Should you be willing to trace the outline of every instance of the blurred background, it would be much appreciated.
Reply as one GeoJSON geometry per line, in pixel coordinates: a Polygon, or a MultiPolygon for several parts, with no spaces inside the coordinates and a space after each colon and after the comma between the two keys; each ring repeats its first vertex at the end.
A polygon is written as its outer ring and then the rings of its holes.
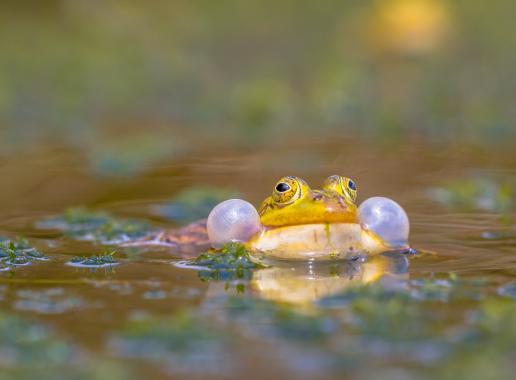
{"type": "Polygon", "coordinates": [[[422,140],[431,144],[470,144],[488,148],[513,144],[515,134],[516,37],[514,33],[515,2],[511,0],[484,1],[470,0],[292,1],[155,1],[77,0],[19,1],[3,0],[0,5],[0,95],[1,155],[10,155],[43,146],[63,146],[83,156],[97,172],[133,172],[160,160],[192,155],[206,147],[246,150],[319,137],[358,137],[394,147],[422,140]]]}
{"type": "MultiPolygon", "coordinates": [[[[146,204],[168,199],[183,190],[209,186],[194,194],[196,200],[213,197],[215,188],[227,188],[254,202],[261,201],[276,179],[289,173],[302,176],[315,186],[329,174],[338,173],[353,177],[360,185],[361,197],[381,193],[407,203],[411,189],[435,187],[454,177],[466,182],[457,186],[459,194],[482,193],[485,186],[470,185],[469,179],[495,181],[494,189],[502,188],[510,173],[501,169],[514,167],[513,147],[516,135],[516,36],[513,32],[516,3],[510,0],[483,1],[475,0],[260,1],[193,1],[79,0],[17,1],[7,0],[0,3],[0,174],[7,184],[0,191],[0,206],[5,213],[58,212],[72,205],[96,205],[103,208],[124,201],[146,204]]],[[[213,199],[227,198],[227,190],[213,199]]]]}

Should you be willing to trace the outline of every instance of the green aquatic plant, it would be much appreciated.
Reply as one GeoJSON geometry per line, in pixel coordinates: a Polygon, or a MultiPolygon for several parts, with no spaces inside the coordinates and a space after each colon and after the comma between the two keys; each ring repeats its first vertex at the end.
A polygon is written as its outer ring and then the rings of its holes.
{"type": "Polygon", "coordinates": [[[319,306],[337,320],[339,327],[329,356],[333,357],[337,368],[343,359],[356,358],[352,361],[360,368],[367,366],[376,366],[383,367],[382,363],[394,360],[402,364],[402,369],[407,365],[426,365],[446,358],[447,354],[453,349],[455,336],[442,335],[444,327],[451,317],[448,310],[449,302],[445,301],[439,308],[435,308],[434,296],[427,298],[412,295],[411,285],[403,282],[395,284],[380,283],[353,286],[336,295],[324,298],[318,302],[319,306]]]}
{"type": "Polygon", "coordinates": [[[107,251],[102,254],[90,256],[77,256],[71,259],[69,263],[74,266],[95,267],[99,267],[117,265],[118,263],[113,257],[116,253],[116,251],[107,251]]]}
{"type": "Polygon", "coordinates": [[[273,302],[250,297],[235,297],[228,298],[225,306],[229,320],[236,322],[245,330],[256,331],[257,335],[273,338],[285,339],[290,341],[307,342],[314,342],[331,336],[336,331],[337,325],[335,321],[329,316],[321,313],[305,313],[296,309],[292,305],[273,302]]]}
{"type": "Polygon", "coordinates": [[[475,380],[486,379],[509,379],[514,377],[514,358],[516,343],[516,304],[512,299],[492,297],[486,299],[477,305],[465,322],[463,328],[466,332],[462,339],[458,341],[452,354],[439,366],[434,369],[434,378],[447,379],[466,378],[475,380]]]}
{"type": "Polygon", "coordinates": [[[219,250],[213,250],[199,255],[193,262],[199,266],[204,266],[213,269],[235,269],[240,268],[247,269],[260,268],[264,266],[253,259],[250,252],[242,244],[236,243],[227,243],[219,250]]]}
{"type": "Polygon", "coordinates": [[[2,238],[0,242],[0,261],[2,264],[4,270],[9,266],[17,266],[26,265],[36,260],[48,260],[48,258],[29,244],[28,240],[24,238],[19,237],[15,239],[2,238]]]}
{"type": "Polygon", "coordinates": [[[192,265],[198,266],[208,269],[199,271],[199,277],[203,280],[224,280],[226,281],[234,279],[251,279],[252,270],[265,267],[252,257],[250,252],[241,244],[237,243],[228,243],[218,250],[211,250],[200,255],[189,263],[192,265]]]}
{"type": "Polygon", "coordinates": [[[352,286],[342,292],[322,298],[317,302],[318,306],[325,308],[341,308],[349,305],[356,300],[365,299],[372,300],[376,302],[383,302],[395,298],[409,302],[419,301],[423,303],[427,301],[437,301],[446,302],[466,300],[481,300],[488,294],[485,287],[486,283],[485,279],[481,278],[471,279],[464,279],[460,278],[453,273],[438,278],[424,278],[407,281],[403,281],[393,280],[387,285],[376,283],[352,286]]]}
{"type": "Polygon", "coordinates": [[[204,372],[224,370],[229,362],[227,357],[230,343],[230,336],[219,330],[209,321],[193,313],[182,311],[171,317],[147,317],[129,321],[110,341],[110,348],[115,355],[123,357],[139,358],[163,364],[171,372],[204,372]]]}
{"type": "Polygon", "coordinates": [[[436,201],[447,207],[465,210],[473,210],[493,212],[501,214],[503,218],[508,218],[514,207],[514,188],[512,183],[507,181],[501,181],[478,176],[480,177],[462,179],[449,182],[440,187],[432,188],[428,191],[429,195],[436,201]]]}
{"type": "Polygon", "coordinates": [[[151,231],[150,227],[147,223],[135,220],[127,220],[123,221],[117,220],[111,220],[110,222],[103,225],[91,232],[95,240],[112,244],[117,244],[142,238],[148,235],[151,231]]]}
{"type": "MultiPolygon", "coordinates": [[[[149,341],[160,342],[160,346],[168,351],[177,352],[183,352],[194,348],[201,342],[206,342],[223,340],[223,335],[217,332],[217,330],[210,328],[206,321],[199,319],[199,317],[184,310],[169,318],[150,317],[129,321],[124,327],[118,336],[129,341],[149,341]]],[[[150,352],[146,354],[153,355],[150,352]]]]}
{"type": "Polygon", "coordinates": [[[153,134],[144,133],[139,133],[118,135],[115,139],[105,139],[93,145],[90,155],[90,162],[93,169],[97,174],[105,176],[112,175],[130,177],[144,170],[149,166],[169,157],[174,156],[181,151],[180,146],[177,142],[177,139],[171,139],[168,134],[160,133],[158,132],[153,134]]]}
{"type": "Polygon", "coordinates": [[[408,289],[411,297],[416,300],[450,302],[454,301],[481,300],[487,296],[486,285],[487,280],[481,277],[470,279],[460,278],[453,273],[449,273],[448,277],[436,278],[426,278],[411,280],[408,284],[408,289]]]}
{"type": "Polygon", "coordinates": [[[132,372],[126,370],[128,366],[117,363],[110,359],[89,356],[83,349],[71,342],[62,338],[54,331],[43,324],[13,313],[2,312],[0,314],[0,350],[2,354],[0,362],[0,378],[8,380],[13,379],[29,380],[37,378],[43,380],[65,379],[70,380],[103,379],[133,379],[132,372]]]}
{"type": "Polygon", "coordinates": [[[59,230],[71,235],[77,233],[77,234],[84,233],[87,231],[92,231],[105,225],[110,223],[113,219],[106,212],[100,211],[93,211],[80,207],[73,207],[65,210],[65,212],[61,215],[44,219],[37,222],[36,227],[43,229],[54,229],[59,230]]]}
{"type": "Polygon", "coordinates": [[[9,256],[6,262],[11,265],[17,266],[20,265],[26,265],[28,264],[32,261],[24,255],[20,255],[15,252],[17,251],[11,250],[9,254],[9,256]]]}
{"type": "Polygon", "coordinates": [[[50,330],[43,325],[29,321],[20,317],[2,312],[0,312],[0,350],[5,353],[9,353],[9,355],[2,355],[3,359],[0,364],[0,368],[6,368],[20,366],[28,367],[33,366],[47,366],[64,365],[71,359],[74,353],[72,347],[55,337],[50,330]]]}
{"type": "Polygon", "coordinates": [[[432,337],[428,330],[430,316],[424,314],[421,306],[414,303],[407,297],[402,294],[397,294],[380,300],[366,297],[358,298],[351,302],[349,306],[349,311],[351,316],[349,324],[357,334],[363,337],[376,337],[383,340],[409,340],[413,341],[432,337]]]}
{"type": "Polygon", "coordinates": [[[60,230],[66,235],[79,240],[96,241],[105,244],[118,244],[142,238],[150,234],[153,230],[149,224],[143,221],[130,219],[117,219],[104,212],[91,211],[83,208],[69,208],[63,215],[55,217],[48,218],[37,223],[38,228],[60,230]]]}
{"type": "Polygon", "coordinates": [[[192,222],[199,219],[206,218],[215,205],[227,199],[237,198],[241,195],[236,191],[227,189],[205,186],[207,187],[195,187],[184,190],[176,195],[169,203],[152,208],[154,213],[163,217],[182,224],[192,222]]]}
{"type": "MultiPolygon", "coordinates": [[[[218,306],[227,325],[243,332],[246,337],[252,336],[256,339],[271,339],[291,351],[302,349],[323,353],[325,368],[346,369],[382,368],[396,362],[395,368],[416,367],[418,371],[448,367],[454,357],[462,358],[472,351],[470,345],[483,345],[483,350],[491,344],[501,350],[499,354],[507,356],[508,347],[516,341],[514,330],[514,302],[500,302],[500,298],[471,297],[470,293],[490,294],[483,281],[464,279],[453,274],[447,277],[419,281],[406,281],[396,285],[381,282],[368,285],[354,286],[333,297],[328,297],[320,301],[315,309],[301,309],[295,305],[268,301],[252,297],[228,297],[221,303],[218,299],[210,311],[210,316],[218,306]],[[509,331],[501,341],[503,333],[507,328],[509,331]],[[464,299],[456,295],[468,295],[464,299]],[[414,294],[416,288],[420,293],[414,294]]],[[[306,352],[295,351],[305,356],[306,352]]]]}
{"type": "Polygon", "coordinates": [[[395,283],[390,286],[385,286],[374,283],[372,284],[362,284],[351,286],[343,291],[332,295],[321,298],[317,301],[317,305],[324,308],[340,308],[348,306],[354,301],[362,299],[368,299],[377,302],[381,302],[396,298],[405,299],[409,300],[410,296],[402,283],[395,283]]]}

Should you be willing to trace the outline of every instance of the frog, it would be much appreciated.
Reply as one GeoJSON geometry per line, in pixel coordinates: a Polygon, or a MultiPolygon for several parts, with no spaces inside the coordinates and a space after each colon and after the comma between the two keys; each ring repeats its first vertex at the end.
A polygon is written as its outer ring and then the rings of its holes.
{"type": "Polygon", "coordinates": [[[408,243],[409,227],[408,216],[400,205],[390,199],[383,197],[371,197],[358,206],[356,202],[358,189],[354,179],[339,175],[331,175],[325,179],[319,189],[312,189],[306,181],[296,176],[284,176],[276,182],[271,193],[257,210],[251,203],[241,199],[230,199],[216,205],[207,218],[177,230],[161,233],[158,237],[151,239],[151,243],[173,245],[180,248],[206,246],[217,249],[230,242],[240,242],[256,257],[284,260],[331,260],[353,257],[359,254],[377,254],[389,251],[405,251],[411,248],[408,243]]]}
{"type": "Polygon", "coordinates": [[[266,257],[289,260],[323,260],[349,257],[361,253],[376,254],[387,251],[408,249],[408,218],[402,207],[388,198],[374,197],[367,200],[359,207],[355,204],[358,190],[356,183],[350,178],[334,174],[324,180],[320,189],[312,189],[304,179],[294,176],[287,176],[280,179],[273,188],[272,194],[263,201],[256,214],[252,205],[244,203],[240,200],[226,201],[215,207],[208,217],[207,225],[210,241],[216,246],[231,241],[240,241],[252,252],[266,257]]]}

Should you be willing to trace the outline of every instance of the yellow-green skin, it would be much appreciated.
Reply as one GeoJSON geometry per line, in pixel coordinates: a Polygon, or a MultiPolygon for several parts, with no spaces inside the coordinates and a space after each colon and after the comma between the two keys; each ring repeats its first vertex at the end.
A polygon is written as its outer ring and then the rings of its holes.
{"type": "Polygon", "coordinates": [[[269,257],[297,260],[345,258],[352,254],[362,252],[373,254],[383,252],[390,248],[373,233],[362,228],[359,223],[357,208],[354,202],[356,197],[356,188],[349,178],[334,175],[325,180],[320,190],[311,189],[305,181],[297,177],[284,177],[277,184],[272,195],[264,200],[259,211],[261,223],[263,227],[262,231],[251,238],[246,244],[251,251],[262,253],[269,257]]]}

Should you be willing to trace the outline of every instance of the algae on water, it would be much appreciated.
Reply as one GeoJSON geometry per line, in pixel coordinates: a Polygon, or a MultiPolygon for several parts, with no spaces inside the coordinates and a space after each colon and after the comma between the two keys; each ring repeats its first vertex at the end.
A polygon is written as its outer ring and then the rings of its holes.
{"type": "Polygon", "coordinates": [[[117,265],[120,263],[113,258],[117,251],[112,251],[110,252],[106,252],[100,255],[86,256],[76,256],[70,260],[69,265],[73,266],[84,267],[103,267],[117,265]]]}
{"type": "Polygon", "coordinates": [[[211,187],[194,187],[183,191],[176,195],[169,203],[152,208],[154,213],[168,219],[182,224],[192,222],[201,219],[206,218],[212,209],[219,203],[225,200],[240,197],[239,193],[233,190],[211,187]]]}
{"type": "Polygon", "coordinates": [[[6,269],[10,266],[20,266],[29,264],[36,260],[47,260],[49,259],[35,248],[31,246],[27,240],[23,238],[10,239],[3,236],[0,240],[0,269],[6,269]]]}
{"type": "Polygon", "coordinates": [[[503,222],[509,217],[514,208],[514,184],[507,180],[501,181],[489,178],[480,175],[473,178],[465,178],[448,182],[442,186],[428,189],[428,193],[431,198],[447,207],[471,211],[474,210],[492,212],[500,214],[503,222]]]}
{"type": "Polygon", "coordinates": [[[153,232],[152,227],[147,223],[143,221],[132,219],[118,219],[105,212],[92,211],[82,208],[69,208],[63,215],[45,219],[37,223],[38,227],[44,229],[54,229],[62,231],[66,235],[79,240],[94,241],[109,245],[112,244],[119,244],[143,238],[153,232]]]}
{"type": "Polygon", "coordinates": [[[194,313],[183,311],[169,317],[147,317],[130,321],[110,340],[110,349],[117,357],[140,358],[160,364],[171,372],[218,372],[227,370],[231,359],[229,353],[231,336],[216,328],[209,321],[194,313]]]}
{"type": "Polygon", "coordinates": [[[221,280],[244,279],[249,279],[253,269],[263,268],[264,265],[253,259],[248,250],[242,245],[238,243],[228,243],[219,250],[211,250],[200,255],[190,263],[194,265],[207,268],[207,270],[200,270],[199,275],[202,280],[221,280]]]}

